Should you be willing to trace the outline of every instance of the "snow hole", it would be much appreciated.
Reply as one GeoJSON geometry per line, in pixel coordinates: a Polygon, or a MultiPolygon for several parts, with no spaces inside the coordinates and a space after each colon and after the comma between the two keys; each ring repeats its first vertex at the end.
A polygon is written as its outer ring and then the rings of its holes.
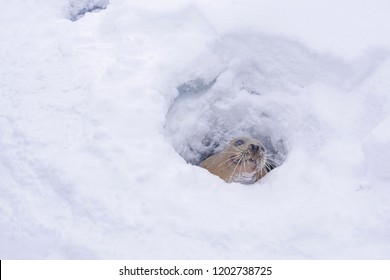
{"type": "Polygon", "coordinates": [[[221,97],[221,93],[213,89],[217,82],[219,77],[207,82],[201,79],[192,80],[181,85],[177,88],[179,95],[171,107],[167,115],[167,122],[166,129],[173,141],[174,148],[187,162],[198,166],[203,160],[212,155],[221,151],[232,138],[239,136],[249,136],[260,140],[265,146],[271,157],[268,162],[274,167],[279,166],[284,160],[286,156],[286,151],[282,131],[277,131],[273,126],[273,111],[266,108],[260,108],[263,103],[261,94],[247,88],[243,88],[234,96],[227,94],[221,97]]]}
{"type": "Polygon", "coordinates": [[[205,159],[211,155],[221,151],[232,138],[239,136],[248,136],[260,140],[265,146],[270,157],[268,162],[274,167],[278,167],[283,163],[287,156],[291,143],[302,142],[302,138],[312,134],[313,126],[317,121],[310,109],[303,105],[301,97],[308,94],[306,87],[314,82],[322,80],[323,69],[318,66],[319,56],[309,51],[301,44],[279,37],[254,34],[248,35],[230,35],[220,39],[209,51],[187,67],[191,79],[177,84],[176,95],[167,113],[165,131],[175,149],[189,164],[198,165],[205,159]]]}
{"type": "Polygon", "coordinates": [[[210,156],[223,150],[233,137],[248,136],[260,140],[265,146],[270,157],[268,161],[273,168],[282,164],[286,157],[287,153],[284,136],[283,129],[276,124],[278,107],[254,88],[246,84],[254,77],[249,73],[238,73],[234,79],[234,86],[229,90],[222,90],[218,85],[223,82],[226,71],[209,81],[199,78],[183,83],[177,87],[178,95],[169,110],[167,115],[166,132],[172,140],[175,150],[189,163],[197,165],[210,156]]]}

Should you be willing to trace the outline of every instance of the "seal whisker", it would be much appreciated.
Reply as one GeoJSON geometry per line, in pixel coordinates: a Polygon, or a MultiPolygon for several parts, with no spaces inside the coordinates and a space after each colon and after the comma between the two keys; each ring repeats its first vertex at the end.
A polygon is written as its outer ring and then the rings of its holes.
{"type": "Polygon", "coordinates": [[[219,152],[222,154],[237,154],[236,150],[235,152],[219,152]]]}
{"type": "Polygon", "coordinates": [[[242,155],[239,155],[236,157],[232,159],[236,159],[232,161],[226,166],[228,167],[234,163],[239,164],[241,159],[242,155]],[[237,160],[238,158],[238,162],[237,160]]]}
{"type": "Polygon", "coordinates": [[[237,167],[240,163],[242,160],[244,156],[243,154],[233,170],[229,180],[231,183],[231,180],[233,176],[235,173],[235,171],[237,167]]]}
{"type": "Polygon", "coordinates": [[[271,165],[267,162],[265,162],[264,165],[267,171],[268,169],[269,171],[273,169],[271,165]]]}
{"type": "Polygon", "coordinates": [[[273,155],[269,153],[263,153],[263,157],[267,159],[269,159],[273,157],[273,155]]]}
{"type": "Polygon", "coordinates": [[[242,170],[243,168],[245,172],[247,168],[246,165],[246,161],[243,161],[243,165],[241,165],[240,175],[241,174],[243,174],[242,170]]]}
{"type": "Polygon", "coordinates": [[[235,163],[238,164],[240,162],[238,161],[236,162],[234,161],[230,162],[226,167],[228,167],[233,164],[235,163]]]}
{"type": "Polygon", "coordinates": [[[228,159],[222,162],[219,166],[220,166],[231,160],[233,161],[231,163],[230,162],[228,166],[234,162],[234,160],[236,160],[240,158],[240,157],[241,156],[237,155],[234,157],[228,158],[228,159]]]}
{"type": "Polygon", "coordinates": [[[235,170],[239,164],[241,159],[240,157],[239,161],[238,161],[233,169],[233,171],[232,171],[228,181],[231,182],[232,182],[232,178],[234,174],[235,170]]]}
{"type": "Polygon", "coordinates": [[[243,167],[245,172],[246,167],[245,169],[245,160],[243,160],[242,165],[241,163],[239,173],[240,175],[243,174],[243,167]]]}

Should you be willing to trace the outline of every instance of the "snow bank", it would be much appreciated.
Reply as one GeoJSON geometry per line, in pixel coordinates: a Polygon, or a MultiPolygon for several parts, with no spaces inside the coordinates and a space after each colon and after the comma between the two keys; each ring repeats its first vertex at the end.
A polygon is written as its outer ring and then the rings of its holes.
{"type": "Polygon", "coordinates": [[[362,1],[351,6],[351,1],[311,3],[301,0],[288,3],[277,1],[189,1],[170,0],[162,7],[160,1],[146,2],[112,0],[105,10],[95,13],[87,13],[77,21],[68,20],[73,1],[35,1],[25,6],[23,1],[8,1],[6,12],[1,15],[0,124],[0,258],[75,259],[87,258],[138,259],[184,259],[195,258],[218,259],[242,258],[301,259],[336,258],[389,259],[390,213],[389,177],[386,172],[389,165],[389,84],[390,63],[388,51],[390,43],[384,34],[390,25],[390,20],[383,16],[388,4],[384,1],[362,1]],[[195,165],[206,154],[219,149],[216,145],[241,132],[267,139],[281,165],[255,185],[228,184],[195,165]],[[357,21],[363,15],[367,20],[357,21]]]}

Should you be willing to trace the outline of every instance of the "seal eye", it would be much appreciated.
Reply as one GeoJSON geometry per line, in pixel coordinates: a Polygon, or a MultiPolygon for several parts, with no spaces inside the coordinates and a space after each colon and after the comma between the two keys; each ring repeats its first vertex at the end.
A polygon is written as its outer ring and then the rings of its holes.
{"type": "Polygon", "coordinates": [[[262,152],[265,152],[265,149],[262,145],[260,148],[262,152]]]}
{"type": "Polygon", "coordinates": [[[239,146],[245,143],[244,142],[244,141],[240,139],[238,140],[234,143],[235,146],[239,146]]]}

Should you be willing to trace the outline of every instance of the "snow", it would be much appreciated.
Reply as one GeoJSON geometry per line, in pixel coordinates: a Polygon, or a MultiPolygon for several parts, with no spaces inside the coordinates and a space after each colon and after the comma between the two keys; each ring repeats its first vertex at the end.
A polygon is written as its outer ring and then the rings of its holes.
{"type": "Polygon", "coordinates": [[[0,17],[0,235],[0,259],[380,259],[388,259],[390,255],[390,177],[388,171],[390,164],[390,40],[387,34],[390,24],[388,1],[285,1],[253,0],[237,1],[173,0],[144,2],[117,0],[104,1],[30,0],[16,0],[3,2],[4,10],[0,17]],[[263,140],[279,166],[254,185],[228,184],[196,165],[206,155],[221,149],[230,137],[247,133],[263,140]],[[76,18],[80,11],[94,11],[76,18]]]}

